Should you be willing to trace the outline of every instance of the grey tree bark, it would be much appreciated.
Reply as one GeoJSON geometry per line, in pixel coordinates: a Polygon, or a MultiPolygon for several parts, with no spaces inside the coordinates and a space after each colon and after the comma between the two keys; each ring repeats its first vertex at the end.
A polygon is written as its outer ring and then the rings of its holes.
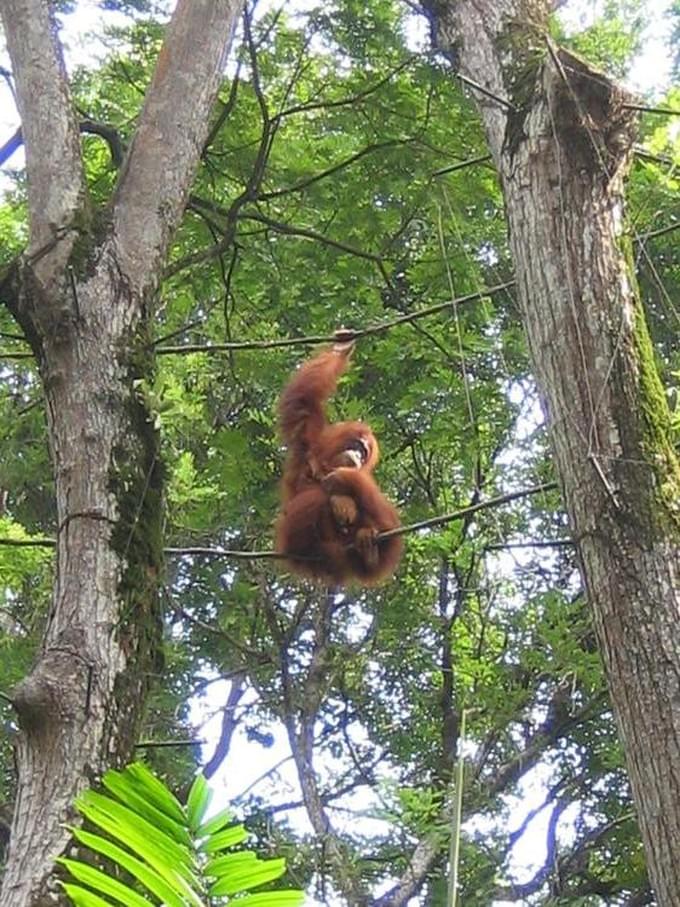
{"type": "Polygon", "coordinates": [[[501,179],[518,282],[520,306],[536,377],[549,420],[556,465],[579,554],[584,583],[592,606],[609,688],[624,747],[652,882],[660,905],[680,905],[680,597],[680,469],[671,443],[669,411],[658,375],[629,256],[630,237],[624,211],[623,187],[637,126],[627,93],[575,56],[553,47],[546,34],[550,4],[544,0],[438,0],[427,4],[437,40],[476,95],[491,151],[501,179]]]}
{"type": "Polygon", "coordinates": [[[140,120],[109,209],[95,214],[88,200],[76,121],[49,0],[5,0],[0,7],[16,84],[26,150],[30,239],[25,253],[0,275],[0,297],[22,327],[36,355],[43,384],[56,489],[58,524],[56,576],[52,605],[42,647],[32,672],[11,692],[21,731],[17,743],[19,788],[0,903],[9,907],[33,907],[60,902],[53,866],[70,838],[64,824],[75,820],[71,806],[76,795],[108,767],[127,761],[133,750],[150,674],[158,670],[160,644],[157,579],[161,566],[163,473],[155,430],[139,382],[153,374],[153,355],[147,337],[154,293],[171,236],[180,219],[209,125],[210,116],[241,0],[178,0],[140,120]]]}

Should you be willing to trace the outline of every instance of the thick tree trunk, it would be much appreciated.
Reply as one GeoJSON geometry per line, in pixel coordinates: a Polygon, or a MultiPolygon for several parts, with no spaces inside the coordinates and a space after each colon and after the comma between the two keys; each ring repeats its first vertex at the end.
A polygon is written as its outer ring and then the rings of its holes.
{"type": "Polygon", "coordinates": [[[440,42],[460,64],[462,73],[497,97],[480,94],[480,107],[492,153],[501,177],[520,292],[520,305],[535,372],[549,418],[556,464],[581,562],[583,578],[592,605],[612,700],[624,746],[652,881],[660,905],[680,905],[680,639],[677,628],[680,616],[680,470],[670,442],[670,421],[626,247],[623,186],[636,126],[624,92],[568,53],[554,50],[544,35],[549,4],[538,0],[458,0],[431,8],[440,42]]]}
{"type": "Polygon", "coordinates": [[[110,255],[93,276],[49,300],[49,310],[58,313],[56,320],[26,319],[36,309],[35,284],[28,267],[16,287],[17,316],[32,338],[39,358],[46,397],[50,443],[55,472],[58,526],[57,571],[52,607],[40,656],[32,673],[13,690],[12,698],[23,729],[16,744],[20,783],[1,902],[13,906],[47,903],[44,883],[56,854],[60,853],[68,837],[62,823],[74,820],[73,797],[109,766],[129,757],[136,740],[141,710],[160,646],[156,583],[161,561],[161,472],[154,426],[135,384],[141,366],[122,351],[141,348],[130,334],[140,328],[131,323],[129,313],[135,309],[110,255]]]}
{"type": "Polygon", "coordinates": [[[42,647],[33,671],[11,693],[21,729],[17,744],[19,788],[0,903],[9,907],[40,907],[61,902],[53,873],[54,860],[67,846],[75,796],[106,769],[131,757],[151,674],[158,671],[160,642],[157,585],[162,553],[162,471],[153,416],[146,406],[144,382],[153,379],[153,349],[148,336],[150,304],[171,236],[179,221],[209,125],[208,116],[220,83],[225,54],[240,7],[238,0],[178,0],[138,129],[101,232],[93,232],[81,165],[78,135],[48,0],[7,0],[1,8],[16,80],[27,158],[30,240],[27,252],[0,279],[0,298],[15,316],[36,354],[44,389],[57,502],[57,567],[52,606],[42,647]]]}

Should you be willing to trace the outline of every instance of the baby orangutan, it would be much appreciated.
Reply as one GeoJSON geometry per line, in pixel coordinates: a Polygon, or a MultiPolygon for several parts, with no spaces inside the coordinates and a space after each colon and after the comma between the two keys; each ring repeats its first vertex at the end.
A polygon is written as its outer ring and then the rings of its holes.
{"type": "Polygon", "coordinates": [[[378,534],[400,526],[398,512],[377,487],[372,472],[379,458],[378,443],[369,426],[361,422],[328,423],[323,404],[334,392],[339,377],[346,370],[354,344],[341,329],[333,346],[305,363],[293,376],[282,394],[279,406],[281,433],[289,449],[282,482],[282,509],[276,524],[276,550],[287,555],[286,564],[291,571],[330,585],[356,583],[367,586],[374,585],[394,572],[402,554],[402,541],[400,536],[378,541],[378,534]]]}

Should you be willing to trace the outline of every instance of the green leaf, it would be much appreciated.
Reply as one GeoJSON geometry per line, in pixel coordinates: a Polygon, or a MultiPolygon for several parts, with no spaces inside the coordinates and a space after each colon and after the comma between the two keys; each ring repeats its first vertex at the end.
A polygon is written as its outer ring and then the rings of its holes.
{"type": "Polygon", "coordinates": [[[195,884],[192,859],[171,841],[172,847],[166,848],[149,839],[145,832],[129,822],[123,825],[108,814],[92,806],[87,813],[87,817],[95,824],[128,847],[152,866],[174,886],[178,884],[177,879],[182,877],[189,886],[195,884]]]}
{"type": "Polygon", "coordinates": [[[187,820],[182,816],[182,824],[151,803],[148,798],[126,774],[112,770],[105,773],[103,780],[104,786],[110,791],[122,802],[135,811],[137,815],[146,819],[179,843],[191,846],[192,840],[184,824],[187,820]]]}
{"type": "Polygon", "coordinates": [[[60,857],[56,861],[67,868],[72,875],[79,881],[89,886],[97,892],[107,895],[127,907],[153,907],[153,903],[117,880],[95,867],[68,858],[60,857]]]}
{"type": "Polygon", "coordinates": [[[160,809],[166,814],[184,826],[186,825],[186,814],[181,804],[168,788],[154,775],[144,763],[136,762],[127,766],[123,773],[125,777],[129,777],[134,785],[160,809]]]}
{"type": "Polygon", "coordinates": [[[224,850],[237,844],[241,843],[247,839],[248,835],[243,825],[237,825],[216,834],[202,842],[200,846],[200,850],[206,853],[214,853],[224,850]]]}
{"type": "Polygon", "coordinates": [[[102,854],[127,871],[162,901],[172,907],[184,907],[184,903],[177,893],[177,885],[173,886],[167,878],[176,879],[175,875],[169,867],[165,877],[151,867],[109,840],[79,828],[72,828],[74,837],[94,852],[102,854]]]}
{"type": "Polygon", "coordinates": [[[283,890],[250,894],[238,899],[238,907],[297,907],[305,902],[305,896],[304,892],[293,890],[283,890]]]}
{"type": "Polygon", "coordinates": [[[187,813],[189,826],[193,831],[199,828],[212,797],[212,792],[203,773],[201,771],[196,777],[190,789],[187,801],[187,813]]]}
{"type": "Polygon", "coordinates": [[[219,856],[210,860],[205,867],[206,875],[217,877],[221,877],[227,872],[238,866],[248,863],[255,863],[258,859],[257,855],[251,851],[239,851],[219,856]]]}
{"type": "Polygon", "coordinates": [[[220,830],[226,825],[233,821],[234,817],[233,810],[227,807],[212,818],[199,827],[196,832],[196,836],[200,838],[213,835],[220,830]]]}
{"type": "Polygon", "coordinates": [[[78,907],[112,907],[112,902],[102,898],[90,891],[72,883],[60,882],[71,901],[78,907]]]}
{"type": "Polygon", "coordinates": [[[162,832],[145,819],[126,806],[107,796],[88,789],[76,802],[76,806],[82,814],[126,844],[128,836],[133,835],[141,845],[139,852],[144,854],[156,848],[166,855],[168,863],[173,862],[178,870],[186,869],[192,865],[192,859],[187,849],[162,832]]]}
{"type": "Polygon", "coordinates": [[[232,895],[242,891],[250,889],[280,877],[285,871],[285,862],[283,858],[264,861],[257,861],[259,865],[253,866],[249,865],[235,870],[211,886],[209,891],[212,896],[232,895]]]}

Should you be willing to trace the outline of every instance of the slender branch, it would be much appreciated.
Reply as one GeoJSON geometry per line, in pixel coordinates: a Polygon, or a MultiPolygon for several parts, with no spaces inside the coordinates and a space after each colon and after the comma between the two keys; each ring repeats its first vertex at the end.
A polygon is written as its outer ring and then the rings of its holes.
{"type": "Polygon", "coordinates": [[[555,864],[557,853],[557,829],[560,818],[571,801],[565,797],[560,797],[556,801],[549,820],[546,835],[546,857],[543,864],[528,882],[519,884],[511,884],[507,886],[498,886],[493,894],[493,900],[510,900],[514,901],[527,898],[539,891],[555,870],[555,864]]]}
{"type": "Polygon", "coordinates": [[[246,560],[267,559],[284,559],[287,555],[271,551],[249,551],[195,546],[186,548],[176,547],[170,547],[164,548],[164,553],[171,556],[201,556],[233,558],[246,560]]]}
{"type": "Polygon", "coordinates": [[[377,91],[405,69],[421,58],[420,54],[413,54],[392,69],[382,78],[365,89],[351,96],[333,101],[324,101],[292,106],[277,114],[277,118],[287,117],[299,113],[308,113],[320,109],[332,109],[345,106],[353,106],[377,91]]]}
{"type": "Polygon", "coordinates": [[[341,171],[367,155],[371,154],[384,149],[405,145],[409,143],[410,139],[398,140],[394,139],[367,146],[356,153],[331,166],[324,170],[296,183],[291,186],[265,193],[261,193],[258,197],[258,201],[269,201],[284,195],[299,192],[320,181],[341,171]]]}
{"type": "Polygon", "coordinates": [[[197,739],[156,741],[141,741],[135,744],[135,748],[140,749],[162,748],[189,747],[204,745],[207,741],[202,738],[195,738],[197,739]]]}
{"type": "Polygon", "coordinates": [[[456,520],[463,519],[477,512],[499,506],[514,500],[545,492],[558,487],[556,481],[551,481],[529,488],[516,491],[481,502],[451,513],[435,517],[412,524],[403,526],[381,533],[377,537],[378,541],[388,539],[395,536],[407,534],[412,532],[445,524],[456,520]]]}
{"type": "Polygon", "coordinates": [[[408,860],[408,865],[398,882],[384,894],[372,902],[372,907],[405,907],[418,892],[436,860],[441,856],[441,836],[434,832],[427,835],[417,843],[408,860]]]}
{"type": "Polygon", "coordinates": [[[532,768],[547,749],[553,745],[570,730],[591,717],[593,712],[602,702],[605,697],[605,692],[595,696],[580,709],[573,713],[569,713],[563,687],[558,687],[553,695],[548,716],[544,722],[538,727],[524,747],[519,751],[506,763],[500,767],[494,776],[485,785],[487,796],[493,797],[506,791],[507,787],[532,768]]]}
{"type": "Polygon", "coordinates": [[[463,75],[459,72],[455,72],[454,76],[470,88],[493,100],[506,109],[511,111],[515,109],[511,102],[495,94],[477,82],[463,75]]]}
{"type": "Polygon", "coordinates": [[[0,166],[2,166],[16,151],[23,143],[23,137],[21,128],[18,128],[15,132],[0,148],[0,166]]]}
{"type": "Polygon", "coordinates": [[[7,361],[16,361],[30,359],[34,359],[34,354],[29,351],[14,351],[0,350],[0,358],[1,358],[7,361]]]}
{"type": "MultiPolygon", "coordinates": [[[[451,513],[439,516],[384,532],[377,536],[378,541],[459,520],[481,511],[502,505],[511,501],[548,491],[558,487],[555,481],[516,491],[481,502],[451,513]]],[[[286,559],[288,554],[272,551],[250,551],[198,546],[191,547],[165,547],[163,553],[173,556],[204,556],[234,558],[247,560],[264,559],[286,559]]],[[[0,546],[29,547],[54,547],[56,543],[54,539],[24,539],[0,538],[0,546]]],[[[296,553],[296,559],[301,560],[300,556],[296,553]]]]}
{"type": "Polygon", "coordinates": [[[644,112],[653,114],[673,116],[680,116],[680,109],[667,108],[663,107],[654,107],[638,104],[628,104],[626,103],[621,105],[622,108],[634,111],[644,112]]]}
{"type": "Polygon", "coordinates": [[[281,677],[285,692],[286,706],[285,724],[304,802],[309,820],[316,834],[322,839],[336,883],[348,904],[357,905],[368,903],[367,893],[353,860],[351,851],[338,835],[330,819],[321,794],[314,765],[314,726],[318,719],[318,709],[327,688],[329,663],[332,657],[331,634],[331,622],[333,595],[329,593],[317,611],[313,623],[312,655],[309,667],[302,679],[302,690],[298,695],[294,695],[294,682],[291,677],[286,659],[282,658],[281,677]],[[293,701],[302,705],[293,709],[293,701]]]}
{"type": "Polygon", "coordinates": [[[646,240],[670,233],[680,228],[680,222],[678,222],[673,224],[644,233],[636,238],[638,242],[643,242],[646,240]]]}
{"type": "Polygon", "coordinates": [[[239,60],[236,71],[231,83],[229,96],[226,102],[223,103],[219,114],[210,130],[203,146],[203,155],[207,154],[211,146],[225,122],[231,114],[235,106],[240,84],[240,75],[241,61],[239,60]]]}
{"type": "Polygon", "coordinates": [[[493,551],[498,550],[537,548],[574,547],[576,543],[571,539],[555,539],[553,540],[528,540],[525,542],[519,542],[493,543],[485,545],[485,550],[493,551]]]}
{"type": "MultiPolygon", "coordinates": [[[[199,352],[210,354],[219,352],[243,350],[269,349],[285,347],[314,345],[334,342],[335,334],[329,335],[314,335],[303,337],[275,340],[237,341],[220,344],[190,344],[175,346],[159,346],[155,349],[158,355],[185,354],[199,352]]],[[[456,306],[469,303],[507,291],[515,285],[514,280],[490,287],[407,314],[357,330],[348,329],[348,338],[355,340],[368,336],[384,333],[397,326],[449,310],[456,306]]]]}
{"type": "Polygon", "coordinates": [[[0,546],[11,547],[56,547],[56,540],[50,538],[32,539],[0,538],[0,546]]]}
{"type": "Polygon", "coordinates": [[[214,775],[228,754],[233,736],[238,724],[235,714],[238,705],[246,691],[246,673],[242,673],[233,677],[227,699],[222,711],[222,720],[220,734],[212,756],[204,768],[204,775],[208,779],[214,775]]]}
{"type": "Polygon", "coordinates": [[[307,228],[294,226],[287,223],[275,220],[259,213],[251,212],[245,212],[240,216],[244,219],[258,222],[279,233],[309,239],[354,256],[373,262],[378,268],[386,284],[390,287],[391,283],[381,257],[373,253],[368,252],[338,240],[332,239],[324,234],[307,228]]]}
{"type": "Polygon", "coordinates": [[[490,154],[485,154],[441,168],[433,172],[432,176],[436,177],[490,161],[492,158],[490,154]]]}

